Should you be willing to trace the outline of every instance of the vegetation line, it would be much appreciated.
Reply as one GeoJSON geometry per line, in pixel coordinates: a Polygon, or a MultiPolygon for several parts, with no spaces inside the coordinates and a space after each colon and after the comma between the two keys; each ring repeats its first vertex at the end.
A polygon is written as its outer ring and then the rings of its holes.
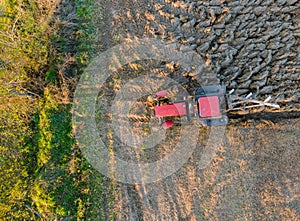
{"type": "Polygon", "coordinates": [[[85,219],[98,220],[105,220],[107,216],[106,196],[103,178],[99,173],[95,172],[82,156],[73,139],[71,121],[71,110],[72,96],[78,78],[94,53],[94,30],[93,17],[95,16],[94,1],[90,0],[61,1],[57,0],[46,1],[4,0],[0,6],[0,131],[0,219],[37,220],[81,220],[85,219]]]}

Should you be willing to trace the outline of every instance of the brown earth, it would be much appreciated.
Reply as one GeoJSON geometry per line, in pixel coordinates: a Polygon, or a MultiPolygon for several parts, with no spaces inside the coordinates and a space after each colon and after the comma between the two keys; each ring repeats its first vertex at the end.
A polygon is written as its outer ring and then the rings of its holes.
{"type": "Polygon", "coordinates": [[[299,52],[300,3],[294,0],[277,2],[256,0],[252,1],[238,1],[234,2],[222,0],[217,1],[116,1],[112,3],[106,2],[107,6],[106,15],[107,19],[104,34],[105,40],[101,40],[108,47],[135,37],[141,38],[148,37],[164,39],[179,42],[181,51],[193,50],[199,53],[206,61],[217,75],[222,83],[231,88],[237,89],[240,95],[251,91],[258,98],[270,95],[287,110],[295,109],[299,110],[300,61],[299,52]]]}
{"type": "MultiPolygon", "coordinates": [[[[99,0],[99,17],[95,19],[99,25],[97,29],[99,53],[119,43],[132,39],[149,37],[173,41],[180,44],[180,51],[194,50],[202,56],[222,83],[230,89],[235,88],[240,95],[252,91],[257,99],[263,99],[270,94],[282,108],[280,113],[266,113],[259,115],[233,116],[226,130],[226,136],[213,161],[204,169],[199,169],[199,160],[204,149],[205,139],[200,135],[196,150],[186,164],[174,174],[162,180],[151,184],[133,185],[117,183],[114,210],[117,220],[300,220],[300,139],[299,103],[300,87],[300,59],[299,55],[300,3],[294,0],[268,1],[255,0],[251,1],[168,1],[136,1],[132,0],[114,1],[99,0]]],[[[142,72],[133,63],[117,71],[118,78],[113,77],[109,79],[103,91],[106,96],[102,96],[99,102],[102,113],[99,119],[99,126],[102,131],[102,137],[106,142],[115,141],[111,132],[111,118],[108,112],[108,107],[115,93],[128,81],[148,71],[155,73],[167,73],[187,88],[194,88],[193,80],[179,69],[173,70],[166,64],[151,62],[141,62],[142,72]]],[[[157,153],[155,148],[147,157],[161,157],[170,151],[176,142],[177,128],[168,134],[174,141],[164,143],[166,150],[157,153]]],[[[116,140],[113,148],[118,155],[126,159],[134,160],[137,156],[130,150],[121,150],[116,140]]],[[[145,128],[147,121],[134,126],[137,133],[144,133],[145,137],[149,134],[145,128]]]]}

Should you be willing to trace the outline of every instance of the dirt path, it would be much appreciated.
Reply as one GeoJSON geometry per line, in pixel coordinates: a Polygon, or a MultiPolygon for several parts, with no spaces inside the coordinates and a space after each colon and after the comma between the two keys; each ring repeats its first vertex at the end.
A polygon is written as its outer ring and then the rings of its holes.
{"type": "MultiPolygon", "coordinates": [[[[234,4],[224,0],[216,1],[136,1],[132,0],[116,1],[101,0],[98,5],[106,4],[99,33],[99,41],[102,45],[98,51],[103,51],[121,42],[138,37],[148,37],[171,40],[182,44],[181,50],[194,50],[202,56],[225,85],[229,88],[236,88],[240,94],[252,91],[256,97],[261,98],[271,94],[277,102],[283,106],[283,111],[299,111],[300,84],[299,79],[300,68],[299,45],[299,17],[300,3],[292,0],[276,1],[240,1],[234,4]]],[[[116,220],[300,220],[300,170],[300,148],[300,123],[299,118],[287,119],[273,123],[270,119],[262,121],[257,118],[231,123],[226,130],[226,138],[214,161],[206,169],[199,169],[199,160],[204,147],[203,143],[199,142],[196,150],[190,159],[179,171],[163,180],[148,185],[132,185],[118,184],[115,204],[116,220]]],[[[126,76],[126,68],[122,73],[126,76]]]]}

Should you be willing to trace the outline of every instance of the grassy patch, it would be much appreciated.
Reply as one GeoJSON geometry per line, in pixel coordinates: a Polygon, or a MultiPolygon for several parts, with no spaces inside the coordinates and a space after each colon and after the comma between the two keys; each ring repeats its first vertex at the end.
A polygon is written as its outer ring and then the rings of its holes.
{"type": "Polygon", "coordinates": [[[84,159],[76,145],[72,135],[71,114],[72,94],[75,88],[77,79],[88,64],[94,52],[94,31],[93,16],[95,16],[94,1],[90,0],[77,0],[72,2],[46,1],[10,1],[6,0],[1,2],[0,8],[1,16],[0,29],[1,35],[0,48],[1,52],[0,59],[0,162],[0,219],[9,219],[32,220],[40,219],[51,220],[106,220],[112,216],[109,211],[112,200],[113,185],[100,174],[92,169],[88,162],[84,159]]]}
{"type": "Polygon", "coordinates": [[[34,185],[31,191],[31,196],[35,207],[39,214],[48,219],[61,219],[65,217],[75,219],[77,215],[78,202],[82,201],[83,196],[80,191],[80,186],[82,185],[80,163],[80,155],[74,147],[74,142],[72,136],[70,105],[59,105],[52,100],[50,95],[45,95],[45,100],[40,109],[38,123],[37,121],[38,129],[36,134],[37,156],[37,164],[35,172],[35,178],[33,181],[34,185]]]}
{"type": "Polygon", "coordinates": [[[91,168],[90,164],[83,158],[78,148],[74,145],[74,141],[72,136],[71,117],[71,106],[55,105],[50,101],[46,101],[42,106],[38,125],[39,129],[37,134],[38,156],[38,164],[35,173],[36,176],[31,194],[35,206],[38,212],[46,219],[68,219],[72,220],[77,219],[108,220],[109,217],[113,217],[113,213],[109,213],[112,202],[113,185],[99,173],[91,168]]]}

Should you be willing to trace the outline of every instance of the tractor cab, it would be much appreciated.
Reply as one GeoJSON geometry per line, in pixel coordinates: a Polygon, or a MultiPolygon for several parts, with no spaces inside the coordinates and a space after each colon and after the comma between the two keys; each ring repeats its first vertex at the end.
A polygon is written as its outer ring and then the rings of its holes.
{"type": "Polygon", "coordinates": [[[226,115],[224,113],[226,107],[225,100],[226,87],[224,86],[207,86],[205,87],[199,88],[195,93],[195,101],[197,105],[198,118],[204,126],[217,126],[224,125],[228,123],[228,119],[226,115]]]}

